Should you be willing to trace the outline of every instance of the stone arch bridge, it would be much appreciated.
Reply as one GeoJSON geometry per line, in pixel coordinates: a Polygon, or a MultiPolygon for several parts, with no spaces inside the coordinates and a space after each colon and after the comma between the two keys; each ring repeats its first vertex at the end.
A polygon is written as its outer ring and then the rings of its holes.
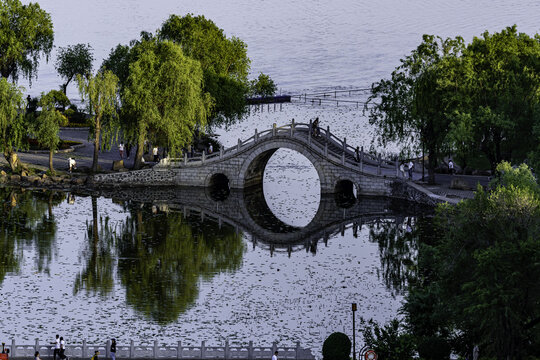
{"type": "Polygon", "coordinates": [[[275,125],[270,129],[260,132],[255,130],[253,136],[243,141],[239,139],[237,145],[208,154],[202,153],[202,156],[190,158],[185,153],[184,158],[165,159],[150,169],[135,171],[95,175],[93,180],[96,185],[129,186],[179,186],[210,187],[225,183],[229,189],[243,189],[261,186],[266,165],[274,152],[281,148],[287,148],[302,154],[312,163],[318,174],[322,194],[341,192],[352,193],[355,189],[358,195],[385,196],[411,199],[411,191],[403,180],[399,178],[397,161],[392,161],[366,153],[360,148],[350,146],[345,139],[340,139],[331,133],[329,129],[314,128],[311,124],[293,123],[279,127],[275,125]]]}

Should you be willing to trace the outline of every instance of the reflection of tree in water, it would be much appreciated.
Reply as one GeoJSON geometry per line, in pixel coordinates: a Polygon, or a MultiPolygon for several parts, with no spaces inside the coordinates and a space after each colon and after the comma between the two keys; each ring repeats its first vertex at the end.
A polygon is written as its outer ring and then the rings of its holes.
{"type": "Polygon", "coordinates": [[[105,295],[112,290],[115,267],[115,258],[118,257],[117,275],[126,290],[127,302],[137,311],[156,322],[165,324],[176,320],[180,314],[188,309],[197,298],[200,278],[208,280],[220,272],[233,271],[239,268],[243,257],[244,247],[241,234],[237,234],[233,227],[225,224],[220,228],[218,224],[212,221],[201,221],[199,216],[190,216],[185,219],[182,213],[169,211],[166,205],[159,210],[156,206],[127,203],[128,218],[113,230],[107,220],[100,219],[98,225],[97,204],[93,201],[94,219],[88,226],[88,249],[84,253],[86,264],[84,269],[75,281],[75,294],[83,289],[89,292],[105,295]]]}
{"type": "Polygon", "coordinates": [[[51,209],[65,199],[65,193],[47,191],[37,192],[23,191],[19,189],[5,188],[0,188],[0,198],[2,202],[0,210],[0,285],[8,272],[18,272],[24,246],[33,247],[36,252],[36,263],[38,271],[49,272],[49,265],[52,259],[56,230],[56,223],[51,209]]]}
{"type": "Polygon", "coordinates": [[[86,248],[83,252],[83,256],[86,260],[86,264],[84,268],[75,280],[74,289],[74,294],[78,293],[84,288],[87,294],[98,294],[104,296],[108,294],[112,291],[114,284],[115,244],[116,235],[113,228],[109,225],[109,218],[104,219],[98,216],[97,198],[92,196],[92,210],[93,218],[91,223],[87,225],[86,248]]]}
{"type": "Polygon", "coordinates": [[[376,223],[369,226],[370,230],[370,241],[374,242],[378,244],[382,270],[382,275],[388,289],[402,295],[408,280],[415,275],[417,263],[419,237],[425,234],[431,223],[430,218],[420,216],[416,217],[407,216],[405,217],[397,217],[393,219],[384,219],[376,223]]]}

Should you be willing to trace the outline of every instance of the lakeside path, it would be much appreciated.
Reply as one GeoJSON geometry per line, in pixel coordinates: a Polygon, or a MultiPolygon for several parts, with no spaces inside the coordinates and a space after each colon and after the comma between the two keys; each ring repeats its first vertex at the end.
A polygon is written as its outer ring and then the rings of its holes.
{"type": "MultiPolygon", "coordinates": [[[[470,189],[475,189],[478,183],[484,186],[488,185],[489,177],[485,176],[456,175],[452,176],[447,174],[436,174],[436,185],[429,185],[421,181],[421,172],[415,172],[413,176],[414,186],[423,189],[426,193],[431,193],[443,200],[454,204],[463,199],[471,198],[475,195],[473,190],[464,190],[450,189],[451,179],[458,178],[463,182],[467,184],[470,189]]],[[[60,132],[60,137],[65,140],[77,141],[83,143],[71,152],[59,152],[54,155],[54,166],[56,171],[63,172],[68,172],[68,157],[76,158],[78,168],[90,168],[92,164],[93,153],[94,149],[93,142],[88,140],[88,128],[62,128],[60,132]]],[[[21,161],[31,165],[36,168],[44,171],[48,169],[48,152],[39,153],[29,152],[19,152],[18,154],[21,161]]],[[[118,148],[117,144],[113,144],[112,149],[101,151],[99,155],[99,164],[104,171],[111,171],[113,160],[120,160],[118,148]]],[[[135,149],[132,149],[132,153],[130,159],[124,158],[124,164],[127,169],[133,167],[135,149]]],[[[383,174],[394,176],[394,170],[390,169],[383,169],[383,174]]],[[[5,158],[0,156],[0,161],[3,165],[7,165],[5,158]]]]}

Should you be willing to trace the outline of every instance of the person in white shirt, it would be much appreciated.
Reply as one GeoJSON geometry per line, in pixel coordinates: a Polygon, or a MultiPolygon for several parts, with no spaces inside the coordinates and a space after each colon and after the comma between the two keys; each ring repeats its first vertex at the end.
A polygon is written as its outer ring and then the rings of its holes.
{"type": "Polygon", "coordinates": [[[154,162],[158,162],[159,158],[158,153],[158,147],[155,147],[154,146],[153,151],[154,162]]]}
{"type": "Polygon", "coordinates": [[[454,165],[454,164],[452,160],[450,159],[448,163],[449,171],[451,175],[454,175],[454,170],[455,172],[454,165]]]}
{"type": "Polygon", "coordinates": [[[64,337],[60,337],[60,343],[59,358],[63,360],[64,359],[66,359],[65,350],[65,342],[63,338],[64,337]]]}
{"type": "Polygon", "coordinates": [[[122,141],[118,146],[119,154],[120,154],[120,158],[123,159],[124,155],[124,145],[122,141]]]}
{"type": "Polygon", "coordinates": [[[60,346],[60,339],[58,333],[56,336],[55,342],[51,344],[55,345],[53,355],[53,360],[56,360],[57,355],[59,354],[60,346]]]}
{"type": "Polygon", "coordinates": [[[412,180],[413,178],[414,163],[413,163],[411,159],[408,164],[408,170],[409,180],[412,180]]]}
{"type": "Polygon", "coordinates": [[[76,169],[76,163],[75,159],[74,159],[70,157],[68,159],[69,173],[73,172],[71,171],[75,169],[76,169]]]}
{"type": "Polygon", "coordinates": [[[272,356],[272,360],[278,360],[277,354],[278,356],[278,351],[275,351],[274,355],[272,356]]]}

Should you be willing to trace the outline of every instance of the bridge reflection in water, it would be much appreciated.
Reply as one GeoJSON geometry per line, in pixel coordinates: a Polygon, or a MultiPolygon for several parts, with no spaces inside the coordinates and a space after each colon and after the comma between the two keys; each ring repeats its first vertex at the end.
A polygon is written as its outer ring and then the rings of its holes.
{"type": "Polygon", "coordinates": [[[322,196],[316,213],[312,220],[304,227],[291,226],[277,218],[267,204],[262,187],[251,188],[247,191],[237,190],[230,190],[224,185],[204,189],[192,187],[186,188],[178,187],[111,190],[100,190],[99,195],[119,200],[144,203],[151,203],[161,210],[182,212],[185,218],[197,214],[203,220],[209,219],[216,222],[220,227],[224,224],[232,226],[239,232],[245,233],[255,246],[281,252],[285,251],[290,253],[301,249],[316,252],[317,244],[321,242],[327,243],[328,239],[338,233],[344,234],[345,230],[351,228],[355,237],[364,225],[369,225],[391,221],[397,224],[402,224],[407,217],[425,211],[424,207],[400,200],[378,197],[355,197],[353,193],[348,191],[322,196]]]}

